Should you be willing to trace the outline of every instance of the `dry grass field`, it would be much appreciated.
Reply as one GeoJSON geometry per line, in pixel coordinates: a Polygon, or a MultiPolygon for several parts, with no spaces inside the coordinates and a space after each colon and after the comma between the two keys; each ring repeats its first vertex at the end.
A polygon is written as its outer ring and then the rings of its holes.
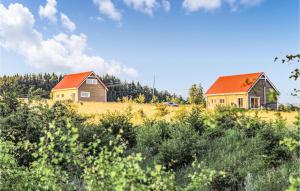
{"type": "MultiPolygon", "coordinates": [[[[82,102],[78,103],[71,103],[72,107],[81,114],[88,116],[91,116],[91,118],[97,120],[103,113],[117,111],[121,112],[125,112],[130,109],[133,116],[133,123],[138,124],[142,122],[144,117],[151,117],[149,118],[155,117],[155,113],[157,112],[155,104],[148,104],[128,103],[124,103],[110,102],[106,103],[92,102],[82,102]]],[[[188,111],[190,110],[191,106],[181,106],[177,107],[168,107],[168,113],[164,118],[168,120],[173,116],[177,115],[181,112],[188,111]]],[[[260,118],[267,121],[274,120],[276,119],[276,111],[265,111],[259,110],[261,111],[257,111],[260,118]]],[[[295,121],[295,117],[299,114],[296,112],[280,112],[281,116],[286,119],[288,127],[293,126],[293,122],[295,121]]],[[[249,110],[246,114],[253,116],[256,114],[256,110],[249,110]]],[[[48,100],[48,104],[53,104],[52,100],[48,100]]],[[[209,112],[211,111],[206,111],[209,112]]]]}

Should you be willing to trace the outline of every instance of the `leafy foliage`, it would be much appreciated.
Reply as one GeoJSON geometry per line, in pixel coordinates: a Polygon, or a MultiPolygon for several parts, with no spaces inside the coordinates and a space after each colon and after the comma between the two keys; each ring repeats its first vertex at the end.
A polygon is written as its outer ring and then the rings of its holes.
{"type": "MultiPolygon", "coordinates": [[[[247,116],[241,111],[231,108],[220,108],[212,113],[203,111],[201,107],[194,107],[191,111],[183,110],[185,114],[168,122],[161,119],[145,119],[141,125],[134,126],[130,121],[133,116],[130,106],[125,113],[115,112],[104,113],[96,123],[88,123],[88,118],[80,115],[67,103],[58,102],[51,106],[42,103],[38,104],[32,102],[26,103],[16,98],[16,94],[12,90],[4,93],[0,100],[0,172],[0,190],[7,190],[71,190],[270,190],[297,190],[299,186],[299,148],[298,117],[295,122],[295,128],[286,129],[284,120],[280,115],[274,122],[265,122],[257,116],[251,117],[247,116]]],[[[32,96],[32,100],[40,97],[32,96]]]]}
{"type": "Polygon", "coordinates": [[[169,138],[164,141],[159,148],[159,159],[166,167],[174,169],[181,167],[190,163],[192,162],[193,156],[196,156],[201,150],[201,146],[202,146],[199,142],[200,138],[196,131],[192,128],[184,124],[180,124],[169,127],[169,138]]]}
{"type": "Polygon", "coordinates": [[[189,90],[189,95],[188,99],[189,103],[196,104],[203,104],[203,105],[205,104],[205,100],[203,90],[203,88],[200,83],[198,86],[195,84],[193,84],[189,90]]]}

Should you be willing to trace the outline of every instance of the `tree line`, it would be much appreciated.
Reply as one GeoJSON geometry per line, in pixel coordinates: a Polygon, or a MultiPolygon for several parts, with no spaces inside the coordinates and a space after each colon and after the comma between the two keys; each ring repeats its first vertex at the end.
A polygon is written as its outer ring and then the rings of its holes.
{"type": "MultiPolygon", "coordinates": [[[[144,96],[144,102],[147,103],[153,101],[157,102],[172,101],[179,103],[184,103],[185,101],[180,95],[172,94],[166,90],[162,91],[154,89],[155,100],[153,100],[153,88],[140,84],[140,82],[130,82],[124,81],[114,76],[110,75],[105,75],[100,78],[108,87],[107,97],[108,101],[119,101],[125,98],[135,100],[140,96],[144,96]]],[[[39,93],[42,98],[51,98],[51,90],[64,76],[53,73],[40,73],[38,74],[28,74],[20,75],[18,74],[10,76],[5,75],[0,77],[0,96],[5,92],[13,90],[16,91],[18,96],[25,98],[29,96],[33,92],[39,93]]]]}

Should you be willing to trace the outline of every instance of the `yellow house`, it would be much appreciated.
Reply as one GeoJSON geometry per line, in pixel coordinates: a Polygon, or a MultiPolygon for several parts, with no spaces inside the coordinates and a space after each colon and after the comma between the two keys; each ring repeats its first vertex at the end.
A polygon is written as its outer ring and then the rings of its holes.
{"type": "Polygon", "coordinates": [[[267,76],[262,72],[257,73],[243,74],[239,75],[223,76],[219,77],[207,91],[205,95],[207,103],[207,107],[210,109],[214,109],[218,105],[235,106],[239,108],[252,109],[258,108],[265,107],[276,109],[277,107],[277,100],[271,99],[269,95],[270,93],[274,93],[279,94],[279,92],[271,82],[267,76]]]}
{"type": "Polygon", "coordinates": [[[63,79],[53,88],[51,92],[52,94],[52,98],[54,101],[71,100],[76,102],[79,101],[87,101],[102,102],[106,102],[107,100],[107,88],[104,83],[100,80],[94,72],[90,71],[91,72],[85,72],[65,75],[63,79]]]}

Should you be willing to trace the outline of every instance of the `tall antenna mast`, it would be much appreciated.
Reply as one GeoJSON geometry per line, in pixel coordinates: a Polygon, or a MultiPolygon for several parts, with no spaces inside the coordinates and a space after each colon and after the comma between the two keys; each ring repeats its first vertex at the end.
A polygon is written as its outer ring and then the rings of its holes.
{"type": "Polygon", "coordinates": [[[154,75],[153,83],[152,92],[152,99],[153,99],[155,95],[155,90],[154,92],[155,88],[155,73],[154,75]]]}

